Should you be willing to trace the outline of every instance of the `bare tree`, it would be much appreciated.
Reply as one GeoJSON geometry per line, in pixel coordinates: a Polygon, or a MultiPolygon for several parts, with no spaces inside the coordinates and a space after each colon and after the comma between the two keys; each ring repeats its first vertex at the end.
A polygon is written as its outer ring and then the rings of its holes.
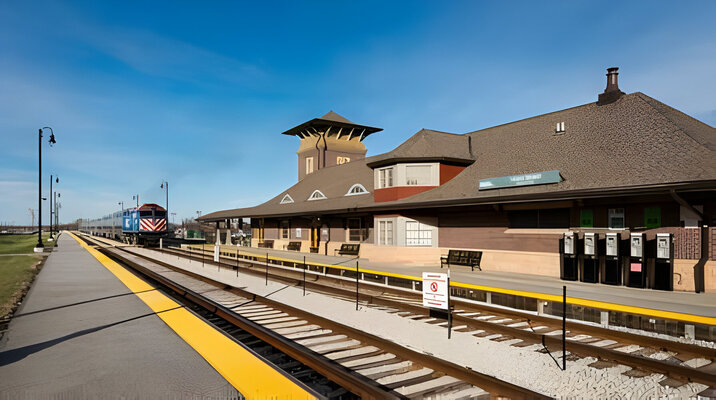
{"type": "Polygon", "coordinates": [[[34,226],[35,224],[35,213],[34,209],[30,208],[28,208],[28,210],[31,216],[32,222],[31,221],[31,226],[34,226]]]}

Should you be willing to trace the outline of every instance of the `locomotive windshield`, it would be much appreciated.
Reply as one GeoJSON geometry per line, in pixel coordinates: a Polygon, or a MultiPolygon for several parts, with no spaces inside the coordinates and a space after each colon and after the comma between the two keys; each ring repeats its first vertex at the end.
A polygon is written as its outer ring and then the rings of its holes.
{"type": "Polygon", "coordinates": [[[140,217],[150,217],[152,216],[152,212],[151,210],[148,210],[144,211],[140,211],[139,213],[140,217]]]}

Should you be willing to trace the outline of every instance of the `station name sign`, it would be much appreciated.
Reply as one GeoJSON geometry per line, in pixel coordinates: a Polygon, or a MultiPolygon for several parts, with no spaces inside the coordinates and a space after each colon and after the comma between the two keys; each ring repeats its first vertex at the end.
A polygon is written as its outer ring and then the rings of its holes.
{"type": "Polygon", "coordinates": [[[558,170],[553,170],[551,171],[547,171],[531,173],[519,175],[483,179],[479,181],[479,190],[485,190],[521,186],[537,185],[555,183],[563,181],[558,170]]]}

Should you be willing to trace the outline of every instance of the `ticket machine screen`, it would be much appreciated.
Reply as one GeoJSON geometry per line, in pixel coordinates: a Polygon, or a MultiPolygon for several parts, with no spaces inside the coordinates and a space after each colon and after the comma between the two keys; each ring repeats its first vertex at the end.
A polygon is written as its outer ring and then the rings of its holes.
{"type": "Polygon", "coordinates": [[[631,256],[636,257],[643,258],[643,234],[631,234],[631,256]]]}
{"type": "Polygon", "coordinates": [[[574,249],[574,234],[572,233],[565,233],[564,236],[564,253],[572,255],[575,254],[574,249]]]}
{"type": "Polygon", "coordinates": [[[657,258],[662,259],[670,259],[670,244],[671,238],[669,234],[657,234],[657,258]]]}
{"type": "Polygon", "coordinates": [[[618,248],[619,242],[616,234],[607,234],[606,241],[606,255],[609,256],[617,257],[618,255],[618,248]]]}
{"type": "Polygon", "coordinates": [[[586,233],[584,237],[584,254],[592,256],[596,255],[596,239],[595,234],[591,233],[586,233]]]}

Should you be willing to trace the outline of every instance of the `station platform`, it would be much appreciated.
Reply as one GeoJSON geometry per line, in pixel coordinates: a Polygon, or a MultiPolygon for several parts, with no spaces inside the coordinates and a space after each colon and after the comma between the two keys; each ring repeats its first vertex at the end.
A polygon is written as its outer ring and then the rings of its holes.
{"type": "Polygon", "coordinates": [[[151,308],[71,236],[64,232],[59,238],[59,244],[50,255],[0,342],[0,398],[201,398],[237,398],[237,390],[158,316],[159,312],[151,308]]]}
{"type": "MultiPolygon", "coordinates": [[[[562,302],[562,286],[567,286],[567,303],[630,314],[630,313],[705,325],[716,325],[716,293],[669,292],[656,290],[569,281],[562,280],[558,278],[536,275],[487,271],[471,271],[469,267],[453,266],[451,270],[451,285],[464,288],[562,302]]],[[[238,250],[240,255],[251,254],[258,258],[265,258],[267,253],[272,260],[287,260],[302,263],[305,256],[307,264],[337,268],[355,269],[357,262],[362,272],[421,281],[423,272],[441,272],[446,273],[446,269],[433,266],[420,266],[378,262],[360,258],[340,257],[318,254],[272,249],[221,245],[220,251],[232,255],[238,250]]],[[[206,254],[213,253],[213,245],[205,245],[206,254]]]]}

